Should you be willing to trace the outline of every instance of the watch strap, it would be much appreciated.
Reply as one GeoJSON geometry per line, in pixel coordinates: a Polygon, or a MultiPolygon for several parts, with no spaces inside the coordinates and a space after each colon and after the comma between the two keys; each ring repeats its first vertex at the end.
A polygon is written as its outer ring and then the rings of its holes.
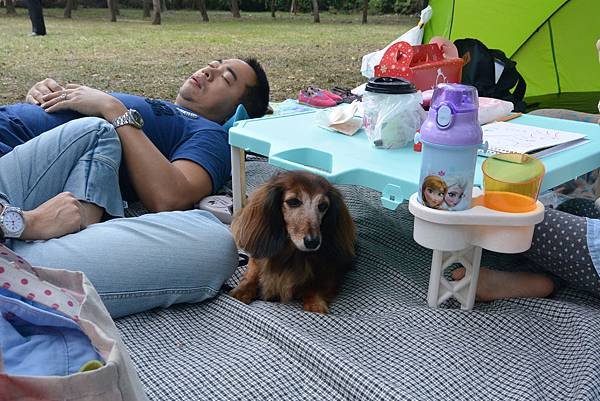
{"type": "Polygon", "coordinates": [[[143,122],[141,123],[135,120],[134,113],[140,114],[134,109],[128,109],[124,114],[116,118],[112,122],[113,128],[118,128],[124,125],[131,125],[137,128],[141,129],[143,122]]]}
{"type": "Polygon", "coordinates": [[[129,109],[127,112],[113,120],[112,125],[116,128],[120,127],[124,125],[130,124],[130,123],[132,119],[130,113],[129,109]]]}
{"type": "MultiPolygon", "coordinates": [[[[3,195],[5,194],[0,193],[0,205],[2,206],[2,210],[0,211],[0,215],[2,215],[2,214],[6,208],[10,205],[7,198],[3,195]]],[[[5,240],[5,236],[3,228],[0,225],[0,243],[4,242],[5,240]]]]}

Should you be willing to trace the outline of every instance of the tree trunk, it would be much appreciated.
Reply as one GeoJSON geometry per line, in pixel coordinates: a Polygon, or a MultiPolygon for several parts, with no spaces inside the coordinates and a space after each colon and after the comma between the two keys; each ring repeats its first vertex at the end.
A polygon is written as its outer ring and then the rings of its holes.
{"type": "Polygon", "coordinates": [[[65,5],[64,12],[63,16],[65,17],[63,18],[72,18],[73,0],[66,0],[65,5]]]}
{"type": "Polygon", "coordinates": [[[151,10],[152,2],[151,0],[143,0],[143,18],[150,18],[151,14],[151,10]]]}
{"type": "Polygon", "coordinates": [[[202,17],[202,21],[205,22],[209,22],[209,18],[207,13],[205,1],[204,0],[200,0],[198,1],[199,5],[199,9],[202,17]]]}
{"type": "Polygon", "coordinates": [[[117,7],[117,3],[116,5],[117,0],[107,0],[108,4],[108,9],[109,7],[111,17],[110,21],[112,22],[116,22],[117,20],[117,15],[116,11],[117,7]]]}
{"type": "Polygon", "coordinates": [[[166,2],[165,0],[161,0],[160,5],[161,3],[161,12],[163,13],[167,11],[166,2]]]}
{"type": "Polygon", "coordinates": [[[418,14],[416,15],[420,15],[420,13],[423,9],[427,7],[428,3],[428,1],[426,0],[416,0],[413,4],[413,8],[412,12],[418,14]]]}
{"type": "Polygon", "coordinates": [[[153,19],[152,24],[155,25],[160,25],[161,23],[161,0],[152,0],[153,6],[153,19]]]}
{"type": "Polygon", "coordinates": [[[238,0],[232,0],[230,1],[231,7],[231,11],[234,19],[235,18],[241,18],[239,5],[238,0]]]}
{"type": "Polygon", "coordinates": [[[318,0],[312,0],[313,10],[314,23],[320,23],[319,11],[319,7],[318,0]]]}
{"type": "Polygon", "coordinates": [[[13,0],[6,0],[6,14],[10,16],[14,16],[17,15],[15,7],[13,0]]]}
{"type": "Polygon", "coordinates": [[[275,1],[277,0],[271,0],[271,1],[270,5],[271,13],[272,18],[276,18],[275,11],[276,11],[275,8],[275,1]]]}
{"type": "Polygon", "coordinates": [[[363,11],[362,20],[362,24],[367,24],[368,5],[368,0],[363,0],[363,11]]]}

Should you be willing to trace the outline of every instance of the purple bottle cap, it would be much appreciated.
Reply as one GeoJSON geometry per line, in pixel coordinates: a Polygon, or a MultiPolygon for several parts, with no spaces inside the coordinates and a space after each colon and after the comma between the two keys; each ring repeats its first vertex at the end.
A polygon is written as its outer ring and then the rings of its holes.
{"type": "Polygon", "coordinates": [[[422,141],[436,144],[452,146],[459,146],[480,145],[482,141],[482,132],[478,120],[478,98],[477,89],[473,86],[458,84],[440,84],[435,88],[427,118],[420,130],[420,136],[422,141]]]}
{"type": "Polygon", "coordinates": [[[473,86],[460,84],[439,84],[434,90],[434,92],[431,103],[431,108],[437,109],[445,103],[451,105],[457,113],[463,113],[477,111],[479,106],[477,89],[473,86]]]}

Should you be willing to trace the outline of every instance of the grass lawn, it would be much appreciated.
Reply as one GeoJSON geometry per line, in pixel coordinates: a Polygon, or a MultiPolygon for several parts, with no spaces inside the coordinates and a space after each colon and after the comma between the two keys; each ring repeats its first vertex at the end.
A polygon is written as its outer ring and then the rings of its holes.
{"type": "Polygon", "coordinates": [[[365,82],[360,73],[361,56],[380,48],[414,25],[417,21],[408,17],[391,15],[369,17],[369,25],[360,24],[360,15],[321,14],[321,24],[313,24],[311,15],[291,15],[279,12],[274,21],[268,13],[255,13],[243,12],[241,20],[234,20],[229,13],[209,11],[210,23],[201,23],[198,11],[170,11],[163,14],[162,25],[153,27],[148,19],[142,19],[142,10],[123,9],[118,23],[110,23],[107,9],[79,9],[74,11],[72,20],[62,18],[63,9],[44,9],[48,35],[44,37],[28,37],[31,27],[26,9],[17,9],[18,17],[6,17],[4,8],[0,8],[0,105],[21,101],[30,85],[50,75],[61,83],[81,83],[104,90],[120,91],[173,100],[180,85],[186,77],[215,58],[256,56],[266,68],[272,91],[271,100],[278,101],[296,97],[298,90],[310,84],[330,89],[334,85],[352,87],[365,82]]]}

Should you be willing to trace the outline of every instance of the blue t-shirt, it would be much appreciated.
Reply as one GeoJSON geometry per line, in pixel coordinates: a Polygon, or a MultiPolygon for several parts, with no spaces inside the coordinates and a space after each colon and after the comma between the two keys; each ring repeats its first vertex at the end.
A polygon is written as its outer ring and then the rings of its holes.
{"type": "MultiPolygon", "coordinates": [[[[163,155],[171,161],[182,159],[193,161],[203,167],[211,177],[213,191],[217,191],[229,178],[231,169],[230,152],[227,133],[220,125],[197,115],[186,109],[166,101],[119,93],[110,93],[127,107],[138,110],[144,119],[143,131],[163,155]]],[[[52,113],[47,113],[39,106],[25,103],[5,106],[0,106],[0,154],[7,153],[15,147],[37,136],[42,133],[74,119],[82,117],[80,114],[68,111],[52,113]]],[[[138,199],[123,163],[120,172],[121,191],[125,200],[133,201],[138,199]]]]}

